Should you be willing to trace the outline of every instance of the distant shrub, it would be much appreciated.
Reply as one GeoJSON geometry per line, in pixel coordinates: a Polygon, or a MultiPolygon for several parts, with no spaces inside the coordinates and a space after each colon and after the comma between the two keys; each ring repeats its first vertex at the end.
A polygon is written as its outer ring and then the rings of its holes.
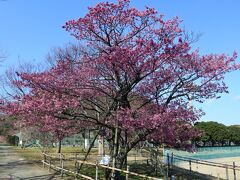
{"type": "Polygon", "coordinates": [[[7,143],[9,143],[11,145],[18,145],[19,138],[17,138],[19,137],[14,135],[12,136],[13,135],[8,135],[7,138],[7,143]]]}

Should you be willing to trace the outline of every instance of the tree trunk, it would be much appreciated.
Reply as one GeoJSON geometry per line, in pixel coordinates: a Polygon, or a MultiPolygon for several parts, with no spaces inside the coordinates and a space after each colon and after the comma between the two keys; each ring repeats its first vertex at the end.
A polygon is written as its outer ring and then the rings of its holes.
{"type": "Polygon", "coordinates": [[[59,140],[58,153],[61,153],[61,142],[63,141],[59,140]]]}
{"type": "MultiPolygon", "coordinates": [[[[121,175],[119,171],[114,171],[113,177],[112,175],[112,171],[108,169],[106,169],[105,174],[105,179],[108,180],[119,180],[123,179],[121,177],[121,175]]],[[[120,159],[118,158],[116,158],[115,165],[116,165],[115,168],[122,169],[124,165],[125,159],[125,157],[121,157],[120,159]]]]}
{"type": "MultiPolygon", "coordinates": [[[[120,169],[123,169],[125,164],[125,162],[127,155],[127,151],[128,149],[123,146],[120,146],[119,138],[117,142],[115,141],[116,139],[112,138],[115,139],[108,143],[112,145],[108,146],[111,148],[110,151],[110,155],[113,161],[113,159],[115,160],[111,163],[114,163],[113,167],[120,169]]],[[[119,171],[112,171],[108,169],[106,169],[105,172],[105,179],[108,180],[119,180],[121,179],[119,171]]],[[[119,135],[118,137],[121,135],[117,134],[119,135]]]]}
{"type": "MultiPolygon", "coordinates": [[[[120,133],[119,135],[118,123],[116,119],[116,124],[114,136],[113,148],[112,165],[113,168],[117,168],[117,158],[119,147],[119,137],[120,133]]],[[[112,179],[118,178],[119,174],[118,176],[119,173],[117,171],[113,170],[112,173],[112,177],[113,175],[112,179]]]]}
{"type": "MultiPolygon", "coordinates": [[[[120,152],[117,157],[116,160],[116,168],[120,169],[124,169],[124,167],[127,156],[126,152],[120,152]]],[[[119,180],[123,179],[121,177],[121,175],[119,171],[115,171],[115,176],[114,180],[119,180]]]]}
{"type": "MultiPolygon", "coordinates": [[[[124,169],[125,164],[127,156],[127,151],[128,149],[122,146],[120,148],[119,145],[118,145],[116,157],[115,162],[115,166],[113,167],[120,169],[124,169]]],[[[111,173],[111,171],[106,171],[105,176],[106,174],[106,179],[109,180],[118,180],[122,179],[121,175],[119,171],[115,171],[111,173]],[[111,176],[112,175],[114,176],[111,176]]]]}
{"type": "MultiPolygon", "coordinates": [[[[86,160],[92,148],[93,147],[96,140],[99,134],[98,135],[99,131],[94,138],[89,148],[88,149],[88,150],[85,156],[83,161],[87,161],[86,160]]],[[[79,166],[78,173],[79,173],[83,165],[83,163],[81,163],[80,168],[79,166]]]]}

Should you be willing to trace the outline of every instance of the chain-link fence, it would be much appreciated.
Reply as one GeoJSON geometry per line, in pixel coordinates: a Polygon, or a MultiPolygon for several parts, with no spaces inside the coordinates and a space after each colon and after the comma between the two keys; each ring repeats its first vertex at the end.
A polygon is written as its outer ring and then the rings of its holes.
{"type": "Polygon", "coordinates": [[[172,153],[168,153],[164,155],[164,161],[167,165],[169,169],[174,168],[176,168],[189,171],[189,173],[198,173],[208,175],[217,179],[228,179],[235,180],[240,179],[240,165],[233,161],[231,164],[227,163],[214,162],[203,160],[176,155],[172,153]]]}

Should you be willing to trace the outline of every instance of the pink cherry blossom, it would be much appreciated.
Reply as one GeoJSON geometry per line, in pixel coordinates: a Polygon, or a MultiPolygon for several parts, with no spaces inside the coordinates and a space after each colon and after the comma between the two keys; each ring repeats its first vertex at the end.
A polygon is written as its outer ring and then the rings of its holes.
{"type": "Polygon", "coordinates": [[[154,9],[150,8],[140,11],[129,6],[130,0],[119,0],[117,4],[108,2],[100,3],[90,9],[84,17],[66,22],[64,29],[86,46],[81,50],[82,56],[78,60],[60,59],[56,65],[50,69],[40,73],[19,73],[20,80],[12,82],[28,90],[25,95],[19,96],[12,102],[5,102],[2,108],[7,114],[16,116],[29,125],[37,126],[43,131],[50,131],[60,138],[72,133],[76,133],[82,129],[99,129],[109,143],[111,157],[117,157],[117,166],[121,168],[129,151],[139,143],[146,140],[153,143],[166,144],[173,147],[188,148],[190,144],[190,140],[200,134],[191,125],[200,118],[203,112],[195,108],[188,106],[189,100],[203,102],[207,99],[216,98],[222,93],[227,93],[227,87],[224,82],[225,74],[240,68],[236,61],[237,56],[235,52],[230,56],[223,54],[214,54],[202,55],[196,50],[192,49],[191,45],[186,39],[180,25],[181,21],[176,17],[165,21],[163,15],[159,15],[154,9]],[[117,145],[114,141],[116,127],[118,131],[117,145]],[[113,147],[118,149],[117,154],[113,154],[113,147]]]}

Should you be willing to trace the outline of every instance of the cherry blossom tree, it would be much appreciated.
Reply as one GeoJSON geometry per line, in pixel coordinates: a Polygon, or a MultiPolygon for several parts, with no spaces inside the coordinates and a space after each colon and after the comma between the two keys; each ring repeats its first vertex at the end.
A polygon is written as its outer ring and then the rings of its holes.
{"type": "MultiPolygon", "coordinates": [[[[46,72],[41,73],[36,71],[32,66],[29,70],[29,66],[24,66],[25,68],[20,71],[15,71],[11,70],[7,71],[7,83],[9,86],[7,93],[11,98],[6,101],[2,101],[2,105],[1,110],[11,117],[12,116],[18,119],[14,126],[21,127],[33,127],[42,133],[52,133],[54,139],[59,142],[59,148],[58,152],[61,152],[61,141],[63,138],[81,131],[81,128],[79,127],[80,121],[69,120],[59,116],[60,112],[69,106],[68,102],[71,103],[71,100],[59,101],[59,99],[64,98],[60,93],[53,93],[53,91],[48,91],[47,89],[43,88],[44,84],[44,80],[40,78],[45,78],[45,80],[49,80],[53,79],[49,73],[49,77],[46,72]],[[29,81],[24,81],[23,75],[27,77],[38,77],[37,84],[33,84],[29,81]]],[[[66,79],[68,77],[61,77],[66,79]]]]}
{"type": "Polygon", "coordinates": [[[129,0],[119,0],[118,4],[110,3],[100,3],[93,8],[89,8],[89,12],[83,17],[76,20],[68,21],[64,27],[69,32],[82,43],[87,45],[87,50],[83,52],[83,58],[82,65],[84,69],[88,68],[87,82],[83,82],[81,86],[92,91],[95,96],[92,107],[97,106],[101,119],[100,123],[104,122],[104,127],[110,130],[109,135],[109,141],[115,149],[112,155],[120,161],[118,166],[122,167],[123,160],[129,150],[131,150],[137,143],[146,139],[153,139],[179,146],[186,145],[190,137],[194,135],[193,131],[186,131],[190,134],[178,131],[184,128],[190,129],[189,125],[200,117],[201,112],[188,106],[189,99],[201,102],[210,98],[218,98],[219,94],[227,92],[227,88],[223,81],[225,73],[239,69],[239,65],[235,63],[236,53],[231,56],[227,56],[223,54],[212,54],[201,56],[197,50],[192,50],[190,44],[185,37],[183,31],[180,27],[180,20],[176,17],[169,20],[165,20],[163,15],[158,15],[155,9],[147,7],[144,11],[140,11],[134,8],[129,7],[129,0]],[[103,106],[100,100],[95,99],[98,97],[106,97],[107,107],[103,106]]]}
{"type": "Polygon", "coordinates": [[[223,54],[215,54],[201,55],[197,50],[193,50],[189,41],[180,25],[181,21],[176,17],[165,21],[163,15],[158,14],[155,9],[147,7],[143,12],[129,6],[130,0],[119,0],[117,4],[106,2],[97,4],[95,7],[89,8],[89,12],[83,17],[76,20],[70,20],[63,26],[71,35],[78,39],[81,45],[81,54],[73,61],[72,57],[60,57],[55,66],[46,71],[39,73],[19,73],[20,80],[13,82],[20,87],[27,89],[24,95],[15,97],[15,102],[4,103],[5,112],[21,115],[27,119],[26,123],[37,124],[47,131],[57,131],[61,134],[70,133],[76,130],[94,128],[98,130],[98,134],[104,137],[109,144],[111,160],[114,167],[122,168],[126,162],[127,153],[141,142],[147,141],[160,144],[164,143],[174,147],[186,148],[190,145],[189,140],[199,135],[192,127],[193,122],[197,121],[202,114],[200,110],[189,106],[189,100],[202,103],[207,99],[218,98],[220,94],[227,93],[227,87],[224,82],[224,74],[239,69],[239,65],[235,61],[237,57],[235,52],[230,56],[223,54]]]}

